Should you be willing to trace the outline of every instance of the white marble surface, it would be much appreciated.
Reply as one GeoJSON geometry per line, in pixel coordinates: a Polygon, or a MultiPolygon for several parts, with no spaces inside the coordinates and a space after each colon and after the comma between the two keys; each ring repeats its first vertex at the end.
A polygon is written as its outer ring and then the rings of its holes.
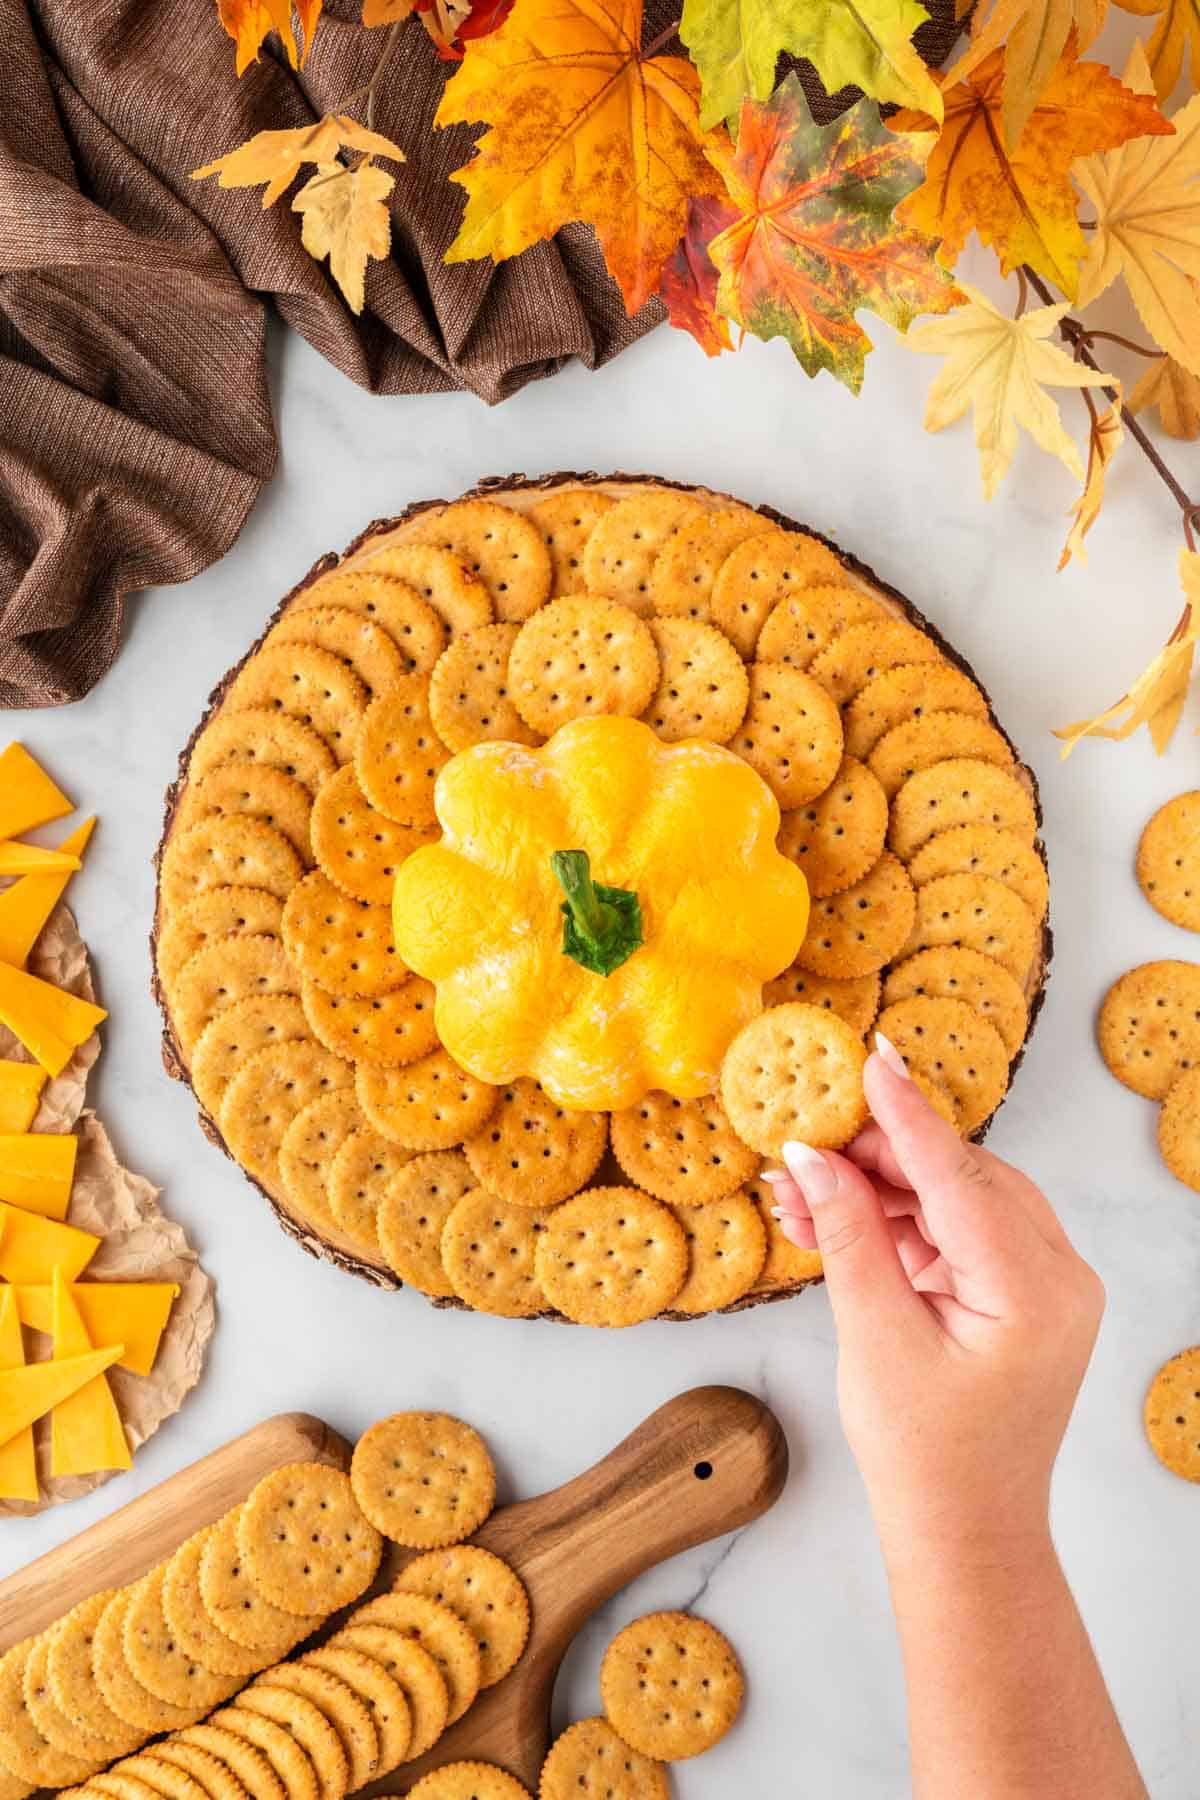
{"type": "Polygon", "coordinates": [[[1195,1797],[1200,1720],[1200,1492],[1160,1470],[1140,1435],[1142,1391],[1163,1358],[1200,1337],[1200,1203],[1162,1170],[1153,1148],[1154,1109],[1108,1078],[1092,1041],[1092,1014],[1109,979],[1140,959],[1198,954],[1196,940],[1160,921],[1141,898],[1130,874],[1135,836],[1154,805],[1198,778],[1194,712],[1164,761],[1145,743],[1083,746],[1064,766],[1049,729],[1106,703],[1164,637],[1177,612],[1175,519],[1134,455],[1119,463],[1088,571],[1053,572],[1074,487],[1064,470],[1025,447],[1003,496],[985,508],[966,428],[928,438],[916,426],[932,364],[905,353],[883,329],[861,401],[826,380],[812,388],[779,344],[707,366],[689,341],[663,330],[595,377],[573,369],[490,413],[469,397],[380,401],[356,391],[298,340],[274,340],[281,469],[232,553],[198,581],[133,603],[124,652],[98,691],[73,709],[6,719],[102,822],[74,897],[111,1017],[92,1094],[126,1160],[159,1183],[219,1282],[220,1321],[203,1385],[124,1476],[82,1503],[0,1530],[0,1574],[14,1568],[272,1411],[304,1407],[350,1433],[397,1406],[447,1407],[483,1425],[498,1454],[504,1496],[538,1492],[592,1461],[658,1402],[700,1381],[739,1383],[770,1400],[791,1438],[792,1480],[773,1513],[738,1537],[676,1559],[619,1596],[571,1651],[555,1703],[560,1719],[595,1710],[598,1658],[615,1627],[649,1608],[696,1603],[733,1638],[749,1669],[745,1719],[717,1751],[679,1771],[685,1800],[726,1800],[732,1791],[806,1794],[814,1800],[889,1800],[907,1790],[904,1710],[896,1645],[870,1519],[835,1413],[835,1343],[825,1293],[744,1316],[614,1334],[435,1313],[413,1294],[382,1295],[310,1259],[280,1235],[264,1205],[199,1133],[188,1096],[162,1073],[146,946],[162,790],[210,688],[311,559],[417,496],[455,493],[486,472],[629,468],[711,483],[819,523],[909,593],[972,660],[1043,785],[1058,949],[1044,1017],[992,1143],[1042,1181],[1109,1286],[1109,1315],[1058,1473],[1055,1520],[1063,1554],[1155,1800],[1195,1797]]]}

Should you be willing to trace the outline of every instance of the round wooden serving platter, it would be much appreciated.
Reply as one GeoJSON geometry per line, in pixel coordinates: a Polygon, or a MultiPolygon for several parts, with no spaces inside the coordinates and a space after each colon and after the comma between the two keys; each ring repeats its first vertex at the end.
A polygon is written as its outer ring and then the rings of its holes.
{"type": "MultiPolygon", "coordinates": [[[[375,552],[408,539],[430,512],[452,503],[444,499],[416,502],[397,517],[372,523],[341,555],[324,555],[279,603],[244,656],[219,682],[180,756],[178,775],[166,793],[164,825],[156,857],[156,868],[177,829],[180,806],[187,789],[192,752],[201,733],[221,711],[234,680],[268,632],[314,582],[330,574],[359,568],[375,552]]],[[[487,478],[459,499],[484,498],[526,513],[555,491],[588,486],[619,499],[646,488],[682,490],[709,509],[747,505],[733,496],[647,475],[558,472],[532,480],[521,474],[487,478]]],[[[356,1242],[307,1216],[282,1185],[247,1177],[264,1195],[285,1231],[310,1253],[378,1286],[395,1289],[403,1285],[380,1257],[367,1257],[356,1242]]],[[[915,624],[935,642],[945,659],[968,675],[987,697],[987,689],[967,662],[913,603],[854,556],[812,528],[764,505],[756,509],[765,523],[814,536],[840,559],[847,580],[892,615],[915,624]]],[[[160,883],[151,940],[152,986],[163,1016],[163,1061],[169,1075],[190,1085],[188,1058],[176,1029],[168,999],[157,972],[157,945],[164,912],[160,883]]],[[[1025,986],[1029,1009],[1028,1040],[1041,1008],[1052,952],[1052,934],[1046,922],[1025,986]]],[[[810,1280],[758,1286],[725,1310],[732,1312],[794,1296],[820,1276],[810,1280]]],[[[1040,830],[1042,816],[1036,779],[1009,738],[988,700],[991,723],[1004,735],[1015,756],[1014,773],[1031,794],[1040,830]]],[[[231,1155],[216,1120],[198,1103],[201,1128],[211,1141],[231,1155]]],[[[609,1151],[592,1181],[607,1184],[626,1181],[609,1151]]],[[[1024,1055],[1024,1043],[1010,1062],[1009,1084],[1024,1055]]],[[[435,1299],[433,1305],[463,1309],[459,1299],[435,1299]]],[[[971,1135],[981,1141],[991,1123],[989,1118],[971,1135]]],[[[660,1317],[681,1320],[694,1315],[667,1312],[660,1317]]],[[[1039,837],[1038,855],[1046,857],[1039,837]]]]}

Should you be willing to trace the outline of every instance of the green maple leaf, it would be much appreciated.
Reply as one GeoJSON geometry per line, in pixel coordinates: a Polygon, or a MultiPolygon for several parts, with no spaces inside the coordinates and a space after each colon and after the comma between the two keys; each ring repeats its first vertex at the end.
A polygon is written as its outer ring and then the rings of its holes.
{"type": "Polygon", "coordinates": [[[701,123],[707,128],[726,118],[733,129],[743,99],[766,101],[773,91],[778,57],[785,52],[810,59],[830,94],[852,84],[874,99],[918,109],[941,121],[941,93],[912,42],[913,33],[930,15],[916,0],[684,0],[680,33],[702,78],[701,123]]]}

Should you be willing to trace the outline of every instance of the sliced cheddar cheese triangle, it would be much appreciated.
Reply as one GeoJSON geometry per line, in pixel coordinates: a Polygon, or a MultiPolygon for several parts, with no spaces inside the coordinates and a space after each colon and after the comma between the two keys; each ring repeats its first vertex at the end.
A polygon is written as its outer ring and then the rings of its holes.
{"type": "MultiPolygon", "coordinates": [[[[8,1442],[0,1445],[0,1498],[35,1502],[40,1498],[32,1424],[17,1431],[8,1442]]],[[[18,1311],[13,1288],[0,1289],[0,1376],[7,1370],[24,1367],[24,1350],[18,1311]]]]}
{"type": "Polygon", "coordinates": [[[36,1116],[41,1092],[47,1078],[46,1073],[37,1063],[0,1059],[0,1133],[18,1133],[28,1131],[36,1116]]]}
{"type": "MultiPolygon", "coordinates": [[[[23,969],[33,946],[63,894],[71,876],[71,867],[63,871],[25,874],[0,895],[0,961],[23,969]]],[[[93,816],[84,822],[59,845],[57,851],[74,859],[74,866],[78,867],[96,824],[93,816]]],[[[0,854],[6,848],[0,844],[0,854]]]]}
{"type": "Polygon", "coordinates": [[[7,1444],[19,1433],[82,1388],[119,1359],[122,1346],[113,1346],[70,1358],[53,1360],[0,1371],[0,1444],[7,1444]]]}
{"type": "Polygon", "coordinates": [[[0,1135],[0,1200],[61,1222],[67,1217],[79,1140],[71,1133],[24,1133],[0,1135]]]}
{"type": "Polygon", "coordinates": [[[0,841],[0,876],[51,875],[70,874],[80,867],[79,857],[57,849],[45,848],[16,840],[0,841]]]}
{"type": "MultiPolygon", "coordinates": [[[[87,1281],[73,1284],[69,1290],[95,1348],[118,1343],[124,1344],[119,1366],[141,1376],[151,1373],[173,1302],[181,1290],[174,1283],[87,1281]]],[[[13,1289],[21,1322],[29,1328],[53,1335],[53,1291],[50,1285],[22,1285],[13,1289]]]]}
{"type": "MultiPolygon", "coordinates": [[[[132,1467],[132,1458],[123,1425],[106,1375],[102,1372],[53,1408],[50,1419],[52,1476],[82,1475],[132,1467]]],[[[92,1347],[86,1327],[74,1300],[70,1286],[57,1271],[52,1285],[54,1354],[57,1361],[86,1354],[92,1347]]]]}
{"type": "Polygon", "coordinates": [[[7,1026],[50,1075],[55,1076],[62,1072],[75,1048],[84,1042],[107,1015],[105,1010],[5,963],[0,963],[0,1022],[7,1026]]]}
{"type": "Polygon", "coordinates": [[[0,1201],[0,1279],[13,1284],[37,1285],[52,1283],[56,1269],[69,1281],[75,1280],[89,1262],[100,1242],[97,1236],[0,1201]]]}
{"type": "Polygon", "coordinates": [[[71,802],[19,742],[12,742],[0,755],[0,839],[8,839],[70,813],[74,809],[71,802]]]}

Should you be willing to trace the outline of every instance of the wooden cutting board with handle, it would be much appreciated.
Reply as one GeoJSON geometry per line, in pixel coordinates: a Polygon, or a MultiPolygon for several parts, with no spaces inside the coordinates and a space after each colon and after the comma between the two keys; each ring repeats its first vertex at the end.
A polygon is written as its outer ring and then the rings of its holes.
{"type": "MultiPolygon", "coordinates": [[[[661,1406],[599,1463],[555,1490],[497,1510],[472,1540],[503,1558],[519,1573],[529,1593],[533,1625],[526,1651],[512,1673],[482,1696],[426,1757],[402,1767],[363,1792],[368,1795],[403,1795],[429,1769],[460,1759],[500,1764],[534,1791],[548,1745],[551,1698],[559,1665],[575,1634],[594,1611],[633,1578],[673,1555],[746,1525],[771,1507],[787,1480],[788,1452],[781,1426],[763,1402],[736,1388],[712,1386],[690,1390],[661,1406]]],[[[194,1532],[240,1501],[266,1470],[301,1457],[347,1466],[350,1449],[335,1433],[305,1414],[274,1418],[171,1479],[0,1585],[0,1651],[45,1626],[98,1588],[134,1581],[194,1532]]],[[[376,1586],[388,1587],[413,1553],[391,1548],[376,1586]]]]}

